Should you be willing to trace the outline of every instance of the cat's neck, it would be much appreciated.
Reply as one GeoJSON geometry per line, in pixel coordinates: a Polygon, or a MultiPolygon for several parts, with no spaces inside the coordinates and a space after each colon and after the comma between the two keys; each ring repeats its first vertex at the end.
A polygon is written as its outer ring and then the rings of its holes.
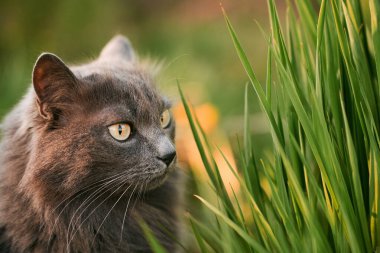
{"type": "Polygon", "coordinates": [[[32,207],[31,201],[20,195],[8,197],[16,200],[9,207],[8,219],[12,218],[22,222],[11,222],[5,225],[12,236],[20,239],[18,247],[23,251],[42,252],[102,252],[106,249],[115,252],[123,252],[127,249],[137,251],[143,247],[148,251],[149,247],[140,228],[139,220],[143,221],[149,225],[155,234],[166,247],[175,250],[172,242],[167,239],[171,237],[166,233],[177,234],[177,222],[176,207],[172,205],[177,202],[178,192],[173,182],[177,180],[179,172],[174,172],[163,185],[144,194],[135,194],[134,196],[100,195],[98,199],[91,199],[87,196],[69,203],[65,202],[60,208],[53,209],[49,207],[36,210],[32,207]],[[12,209],[24,209],[26,212],[18,212],[12,209]],[[36,241],[40,241],[38,245],[34,246],[36,241]],[[19,213],[21,217],[13,217],[19,213]]]}
{"type": "Polygon", "coordinates": [[[177,234],[177,214],[178,210],[172,205],[177,202],[178,193],[173,183],[179,175],[176,171],[169,178],[166,183],[155,189],[145,193],[141,193],[137,192],[133,195],[122,196],[117,194],[113,196],[108,195],[101,196],[96,200],[91,203],[91,201],[77,202],[77,207],[71,207],[70,211],[67,211],[60,221],[64,223],[58,230],[54,229],[57,238],[62,236],[66,241],[66,247],[76,249],[85,245],[93,251],[95,249],[114,249],[115,252],[122,251],[127,248],[133,251],[140,250],[145,247],[144,251],[149,251],[149,247],[145,240],[140,227],[140,222],[144,222],[148,224],[154,233],[167,248],[173,247],[173,243],[168,240],[168,233],[172,234],[177,234]],[[62,234],[62,226],[66,230],[62,234]]]}

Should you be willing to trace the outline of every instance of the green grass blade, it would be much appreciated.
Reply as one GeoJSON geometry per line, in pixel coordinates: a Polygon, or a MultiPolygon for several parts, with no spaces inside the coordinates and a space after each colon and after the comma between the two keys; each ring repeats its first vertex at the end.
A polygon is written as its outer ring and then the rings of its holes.
{"type": "Polygon", "coordinates": [[[160,253],[167,253],[167,252],[163,246],[161,245],[153,234],[153,233],[146,223],[141,220],[140,223],[140,225],[149,244],[154,253],[160,253]]]}
{"type": "Polygon", "coordinates": [[[190,223],[196,239],[198,243],[200,250],[201,253],[205,253],[210,252],[207,249],[202,237],[198,229],[194,224],[190,218],[190,223]]]}
{"type": "Polygon", "coordinates": [[[199,196],[194,196],[196,197],[207,207],[216,215],[220,218],[230,227],[238,234],[250,245],[258,252],[269,252],[263,247],[255,240],[248,234],[235,223],[226,216],[221,211],[199,196]]]}
{"type": "Polygon", "coordinates": [[[366,251],[369,252],[371,247],[370,236],[369,234],[365,206],[363,198],[362,186],[360,181],[360,177],[358,165],[357,157],[352,138],[350,129],[349,128],[348,122],[344,108],[343,102],[343,98],[341,98],[341,103],[343,114],[344,123],[347,143],[349,161],[351,167],[353,184],[354,188],[355,203],[358,214],[360,221],[361,229],[364,241],[364,245],[366,246],[366,251]]]}
{"type": "Polygon", "coordinates": [[[380,30],[379,26],[380,18],[380,2],[376,0],[369,0],[370,13],[371,21],[371,31],[372,39],[375,61],[377,77],[377,97],[380,98],[380,89],[379,85],[380,79],[380,30]]]}
{"type": "Polygon", "coordinates": [[[250,63],[245,53],[229,20],[224,10],[223,9],[223,13],[226,23],[237,53],[250,80],[252,85],[255,90],[261,104],[268,117],[271,124],[273,130],[280,139],[283,139],[278,129],[277,124],[271,110],[271,108],[268,102],[264,91],[254,72],[250,63]]]}
{"type": "Polygon", "coordinates": [[[194,226],[195,226],[201,237],[215,252],[222,252],[222,250],[224,246],[221,244],[225,243],[220,237],[220,229],[218,228],[214,228],[214,227],[199,221],[190,215],[189,216],[190,221],[193,227],[194,226]]]}

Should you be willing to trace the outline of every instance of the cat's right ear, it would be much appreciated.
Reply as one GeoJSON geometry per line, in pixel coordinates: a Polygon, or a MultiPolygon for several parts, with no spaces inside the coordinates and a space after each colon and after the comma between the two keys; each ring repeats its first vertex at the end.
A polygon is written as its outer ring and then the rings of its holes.
{"type": "Polygon", "coordinates": [[[133,62],[136,60],[136,56],[133,49],[131,44],[128,39],[124,36],[120,35],[116,35],[105,45],[100,54],[100,59],[109,60],[120,60],[129,62],[133,62]]]}
{"type": "Polygon", "coordinates": [[[33,86],[37,96],[37,101],[40,114],[43,118],[48,119],[55,118],[54,114],[58,111],[66,104],[70,104],[72,99],[70,95],[75,87],[77,80],[75,76],[62,60],[55,55],[49,53],[45,53],[40,55],[35,64],[33,72],[33,86]]]}

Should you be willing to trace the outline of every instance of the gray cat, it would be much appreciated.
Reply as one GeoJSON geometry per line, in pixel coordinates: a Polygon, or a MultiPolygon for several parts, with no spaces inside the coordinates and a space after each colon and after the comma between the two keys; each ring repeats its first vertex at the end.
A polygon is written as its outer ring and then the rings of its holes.
{"type": "Polygon", "coordinates": [[[3,134],[0,151],[0,252],[22,253],[31,252],[70,252],[74,253],[101,252],[151,252],[140,226],[142,220],[147,224],[164,247],[170,252],[178,250],[172,237],[177,237],[179,232],[177,212],[179,205],[179,188],[180,172],[175,170],[176,152],[174,144],[175,124],[170,111],[170,103],[158,94],[150,76],[137,59],[127,39],[117,35],[103,49],[98,59],[85,65],[69,68],[56,55],[45,53],[38,58],[33,71],[33,86],[22,100],[5,119],[2,130],[3,134]]]}

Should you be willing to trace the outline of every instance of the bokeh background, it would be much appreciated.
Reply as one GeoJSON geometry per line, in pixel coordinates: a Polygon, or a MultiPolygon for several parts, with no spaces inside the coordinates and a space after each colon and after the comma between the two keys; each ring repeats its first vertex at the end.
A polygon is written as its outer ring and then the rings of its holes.
{"type": "MultiPolygon", "coordinates": [[[[176,78],[188,90],[193,102],[208,101],[215,105],[226,116],[238,115],[242,113],[241,102],[246,78],[234,50],[225,26],[220,7],[220,2],[215,0],[160,0],[154,1],[148,0],[130,1],[122,0],[98,1],[86,0],[78,1],[74,0],[52,1],[45,0],[25,1],[0,0],[0,118],[18,101],[30,82],[32,68],[35,60],[41,52],[48,51],[57,54],[67,63],[81,63],[95,58],[104,44],[115,34],[120,33],[129,37],[138,53],[143,57],[163,60],[163,72],[159,79],[159,84],[176,97],[176,78]]],[[[251,57],[260,78],[265,68],[266,50],[265,41],[256,22],[260,24],[265,31],[267,26],[266,0],[230,0],[223,3],[251,57]]]]}
{"type": "MultiPolygon", "coordinates": [[[[157,82],[163,92],[174,100],[174,113],[177,119],[177,144],[180,162],[189,175],[187,191],[188,196],[201,191],[199,182],[207,184],[207,180],[187,123],[179,98],[177,87],[177,79],[186,95],[193,105],[203,127],[213,143],[221,149],[232,162],[234,156],[230,143],[238,146],[238,139],[242,132],[244,103],[244,91],[247,78],[234,49],[226,27],[220,6],[220,0],[140,0],[136,1],[120,0],[99,1],[87,0],[70,0],[54,1],[46,0],[30,1],[0,0],[0,120],[20,99],[30,85],[33,65],[39,54],[46,51],[54,53],[61,57],[66,63],[77,64],[96,58],[101,49],[110,38],[119,33],[128,37],[141,58],[147,57],[162,62],[162,69],[157,78],[157,82]]],[[[223,0],[222,4],[226,10],[245,48],[259,79],[264,80],[265,76],[267,50],[264,32],[268,32],[269,28],[266,0],[223,0]]],[[[250,106],[254,145],[260,157],[265,155],[265,150],[269,148],[268,139],[269,130],[261,113],[253,91],[250,90],[250,106]]],[[[227,169],[223,176],[231,185],[235,184],[227,169]]],[[[197,207],[190,199],[187,209],[192,213],[197,207]]],[[[278,0],[280,14],[285,12],[278,0]]],[[[222,160],[221,155],[215,155],[222,160]]]]}

